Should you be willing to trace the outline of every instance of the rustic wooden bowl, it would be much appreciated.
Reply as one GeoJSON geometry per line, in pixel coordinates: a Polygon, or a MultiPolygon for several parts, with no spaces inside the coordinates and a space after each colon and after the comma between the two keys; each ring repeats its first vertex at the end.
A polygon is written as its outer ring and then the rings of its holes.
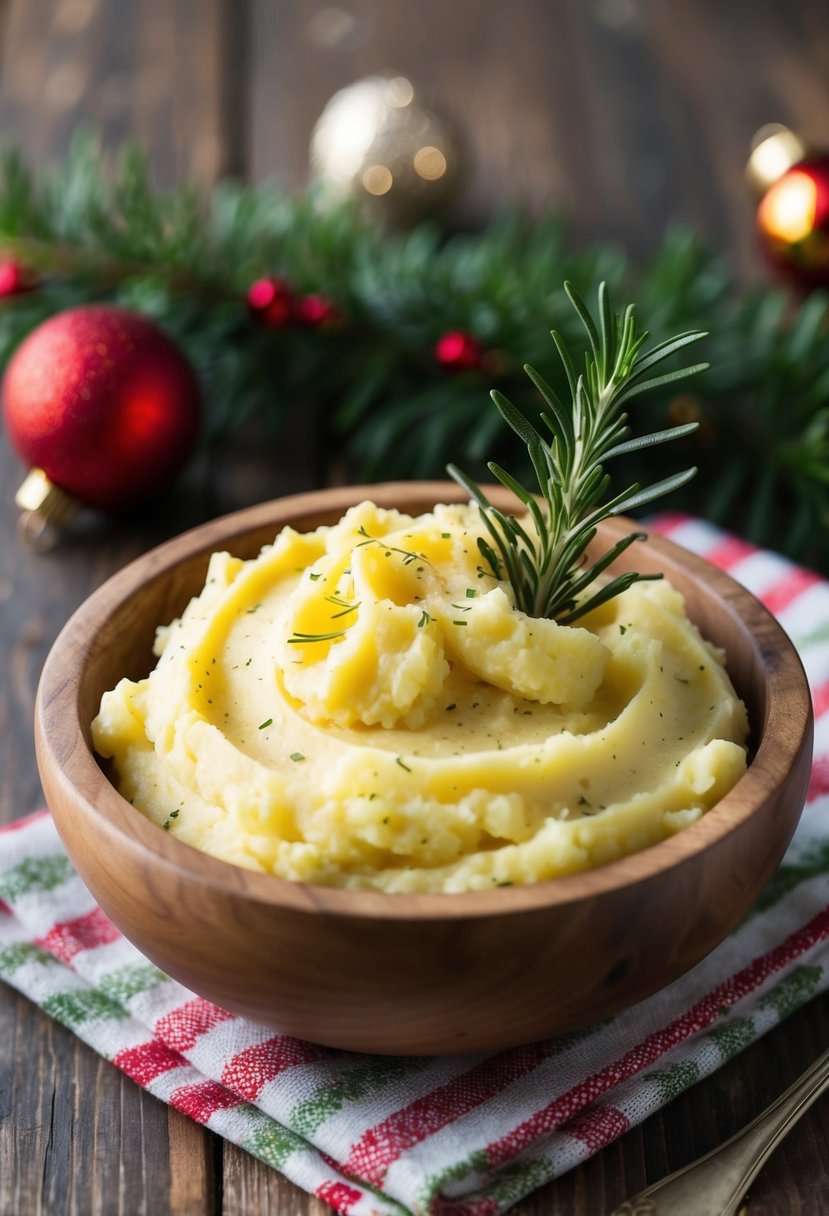
{"type": "MultiPolygon", "coordinates": [[[[685,595],[691,616],[710,640],[726,648],[731,679],[747,704],[753,731],[751,764],[737,786],[697,823],[660,844],[592,871],[530,886],[456,895],[355,892],[290,882],[244,870],[193,850],[147,820],[117,793],[90,747],[90,726],[103,692],[123,676],[139,677],[151,669],[154,627],[173,618],[201,587],[210,552],[226,548],[243,557],[252,556],[287,523],[303,531],[333,520],[362,497],[416,513],[463,496],[452,483],[404,483],[302,494],[252,508],[197,528],[139,558],[100,588],[74,615],[57,640],[44,668],[36,711],[37,756],[48,801],[72,861],[108,916],[161,969],[206,998],[283,1032],[343,1049],[408,1054],[490,1050],[538,1039],[601,1019],[644,998],[688,970],[720,942],[748,910],[781,859],[804,804],[810,767],[812,720],[809,692],[798,656],[778,624],[757,601],[726,575],[659,536],[623,555],[643,572],[660,568],[685,595]]],[[[617,519],[601,528],[605,544],[630,528],[617,519]]]]}

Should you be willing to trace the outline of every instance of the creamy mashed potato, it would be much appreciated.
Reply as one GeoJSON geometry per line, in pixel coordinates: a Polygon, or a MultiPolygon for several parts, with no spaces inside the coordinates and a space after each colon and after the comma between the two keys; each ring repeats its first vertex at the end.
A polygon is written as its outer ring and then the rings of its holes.
{"type": "Polygon", "coordinates": [[[726,674],[722,653],[707,643],[685,615],[682,597],[666,581],[641,582],[569,627],[525,616],[514,608],[511,588],[483,571],[476,540],[481,528],[477,507],[443,505],[417,519],[365,502],[351,509],[338,524],[301,535],[288,527],[253,561],[215,553],[202,591],[175,622],[158,630],[156,670],[139,682],[124,680],[104,696],[92,729],[96,750],[113,761],[120,790],[138,809],[184,841],[229,862],[296,880],[397,892],[455,892],[534,882],[594,867],[648,846],[691,824],[730,789],[746,768],[747,715],[726,674]]]}

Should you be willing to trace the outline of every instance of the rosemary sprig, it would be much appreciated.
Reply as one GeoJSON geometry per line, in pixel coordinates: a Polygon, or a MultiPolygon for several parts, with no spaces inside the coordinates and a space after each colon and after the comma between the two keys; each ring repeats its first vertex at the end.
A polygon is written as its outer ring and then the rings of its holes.
{"type": "Polygon", "coordinates": [[[448,465],[448,473],[466,489],[478,505],[490,539],[479,537],[480,552],[494,576],[511,582],[517,607],[529,615],[569,623],[625,590],[636,581],[662,577],[625,571],[588,595],[586,590],[623,551],[646,534],[633,531],[590,564],[584,557],[602,519],[637,508],[685,484],[697,471],[693,467],[643,488],[638,482],[603,503],[611,481],[603,465],[612,458],[690,434],[699,424],[689,423],[632,439],[624,406],[638,395],[706,369],[709,364],[698,364],[652,377],[647,373],[674,353],[708,335],[698,331],[685,332],[642,352],[648,333],[636,331],[635,306],[630,304],[621,315],[612,312],[606,283],[599,285],[597,322],[569,282],[564,288],[590,340],[583,373],[577,374],[573,359],[558,331],[551,333],[565,371],[572,402],[567,406],[532,366],[524,368],[550,409],[539,416],[553,438],[548,442],[514,405],[496,389],[490,395],[503,418],[526,445],[541,492],[536,496],[496,463],[490,462],[487,468],[525,506],[533,525],[529,528],[492,505],[482,490],[454,465],[448,465]]]}

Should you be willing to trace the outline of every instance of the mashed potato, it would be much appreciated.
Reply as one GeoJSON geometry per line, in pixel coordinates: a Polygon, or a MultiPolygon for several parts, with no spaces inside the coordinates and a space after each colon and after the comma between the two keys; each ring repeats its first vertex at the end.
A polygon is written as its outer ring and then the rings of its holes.
{"type": "Polygon", "coordinates": [[[594,867],[654,843],[694,822],[732,787],[746,768],[747,717],[716,651],[687,620],[681,596],[666,582],[641,582],[569,627],[525,616],[514,608],[511,588],[482,570],[476,540],[481,528],[477,507],[444,506],[416,519],[366,503],[354,507],[335,525],[302,535],[288,528],[252,562],[215,553],[202,591],[175,622],[157,631],[158,667],[141,682],[122,681],[104,696],[92,729],[96,750],[114,763],[120,791],[138,808],[184,842],[229,862],[296,880],[397,892],[455,892],[534,882],[594,867]]]}

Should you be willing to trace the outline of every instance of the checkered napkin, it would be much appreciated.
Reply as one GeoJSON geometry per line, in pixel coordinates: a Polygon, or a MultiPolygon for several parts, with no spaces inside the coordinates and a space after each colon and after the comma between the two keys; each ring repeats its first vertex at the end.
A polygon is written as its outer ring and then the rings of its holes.
{"type": "Polygon", "coordinates": [[[798,646],[812,685],[816,715],[816,757],[806,811],[781,868],[750,916],[714,953],[671,986],[615,1018],[579,1032],[494,1054],[443,1058],[375,1057],[326,1049],[273,1032],[228,1013],[169,980],[134,949],[102,914],[72,869],[46,812],[0,832],[0,974],[146,1089],[265,1161],[342,1213],[352,1216],[497,1216],[534,1188],[582,1161],[695,1082],[829,985],[829,584],[770,553],[756,549],[697,520],[662,518],[660,529],[730,572],[767,603],[798,646]]]}

